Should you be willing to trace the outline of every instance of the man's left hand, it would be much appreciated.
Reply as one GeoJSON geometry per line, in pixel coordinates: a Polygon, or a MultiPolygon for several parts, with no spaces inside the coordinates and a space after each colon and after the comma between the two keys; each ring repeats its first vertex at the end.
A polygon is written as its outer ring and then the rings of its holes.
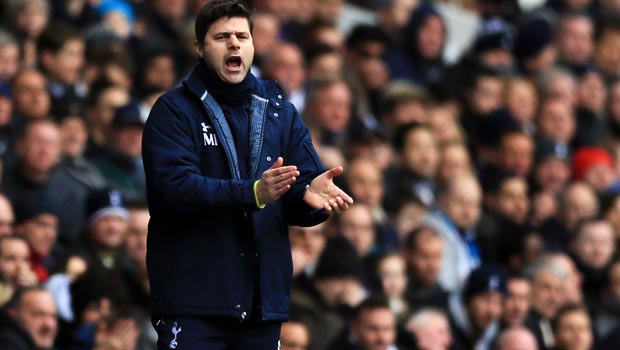
{"type": "Polygon", "coordinates": [[[328,212],[341,212],[347,209],[349,205],[353,204],[353,199],[346,193],[333,183],[333,178],[343,173],[343,167],[335,167],[314,178],[304,196],[304,201],[310,206],[315,209],[324,209],[328,212]]]}

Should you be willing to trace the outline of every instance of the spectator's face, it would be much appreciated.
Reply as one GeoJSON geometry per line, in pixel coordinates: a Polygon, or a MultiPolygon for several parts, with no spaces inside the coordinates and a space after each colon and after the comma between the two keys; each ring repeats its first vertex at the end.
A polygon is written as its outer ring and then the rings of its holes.
{"type": "Polygon", "coordinates": [[[597,269],[602,269],[610,262],[615,250],[614,235],[611,225],[605,221],[599,221],[585,225],[578,235],[574,245],[575,253],[579,260],[589,267],[597,269]]]}
{"type": "Polygon", "coordinates": [[[413,333],[417,341],[418,348],[422,349],[445,350],[449,350],[452,343],[452,335],[449,323],[447,319],[444,315],[434,312],[430,312],[421,323],[408,326],[407,330],[413,333]]]}
{"type": "Polygon", "coordinates": [[[529,311],[531,303],[531,286],[528,280],[522,279],[517,279],[513,278],[508,281],[508,294],[504,300],[504,308],[502,318],[505,324],[509,326],[515,326],[522,325],[529,311]]]}
{"type": "Polygon", "coordinates": [[[536,110],[538,106],[538,96],[535,88],[532,83],[526,80],[520,80],[511,84],[507,92],[506,105],[513,116],[520,122],[533,122],[535,117],[536,110]]]}
{"type": "Polygon", "coordinates": [[[309,257],[312,263],[316,263],[318,260],[325,246],[326,240],[324,233],[325,225],[321,224],[313,227],[305,227],[291,226],[289,230],[289,235],[291,242],[291,246],[301,248],[309,257]]]}
{"type": "Polygon", "coordinates": [[[14,239],[4,239],[0,244],[0,275],[2,279],[14,285],[19,285],[18,280],[19,276],[30,269],[30,255],[28,246],[25,241],[14,239]]]}
{"type": "Polygon", "coordinates": [[[302,88],[305,82],[304,61],[301,51],[297,47],[292,44],[282,44],[275,47],[272,53],[273,56],[267,67],[267,73],[271,79],[275,79],[289,94],[302,88]]]}
{"type": "Polygon", "coordinates": [[[62,154],[71,158],[81,156],[84,151],[88,137],[88,131],[85,122],[81,117],[74,116],[63,119],[60,129],[61,144],[62,154]]]}
{"type": "Polygon", "coordinates": [[[33,249],[37,254],[43,257],[48,257],[57,239],[58,229],[58,219],[55,215],[49,214],[40,214],[26,221],[18,230],[19,232],[23,233],[33,249]]]}
{"type": "Polygon", "coordinates": [[[270,54],[272,49],[277,43],[279,40],[279,36],[280,24],[278,19],[274,14],[268,13],[258,13],[254,15],[253,22],[254,25],[252,35],[255,40],[255,53],[257,57],[264,57],[270,54]]]}
{"type": "Polygon", "coordinates": [[[503,297],[501,293],[497,292],[486,292],[474,296],[468,303],[468,313],[471,320],[472,320],[473,326],[479,330],[484,330],[500,318],[502,311],[502,301],[503,297]]]}
{"type": "Polygon", "coordinates": [[[579,105],[588,109],[594,112],[602,112],[605,106],[605,102],[607,97],[607,91],[601,75],[596,72],[592,72],[583,76],[579,82],[577,93],[578,95],[578,101],[579,105]]]}
{"type": "Polygon", "coordinates": [[[315,32],[315,43],[320,44],[326,45],[337,49],[341,49],[344,44],[344,38],[342,33],[337,27],[331,26],[324,26],[320,28],[315,32]]]}
{"type": "Polygon", "coordinates": [[[572,230],[579,221],[586,218],[596,216],[598,213],[598,202],[595,193],[586,185],[577,184],[569,188],[566,193],[566,197],[563,204],[563,222],[569,230],[572,230]]]}
{"type": "Polygon", "coordinates": [[[128,156],[136,158],[141,156],[141,147],[143,131],[144,127],[141,125],[126,125],[118,128],[114,130],[114,139],[113,137],[114,146],[120,151],[128,156]]]}
{"type": "Polygon", "coordinates": [[[238,84],[246,77],[253,61],[254,53],[253,40],[250,32],[248,20],[243,17],[223,17],[211,25],[202,42],[196,43],[196,53],[206,62],[207,66],[214,70],[222,81],[229,84],[238,84]]]}
{"type": "Polygon", "coordinates": [[[383,177],[379,169],[369,161],[365,160],[359,160],[351,163],[348,170],[347,178],[347,184],[355,200],[374,208],[375,207],[381,204],[384,192],[383,177]]]}
{"type": "Polygon", "coordinates": [[[445,37],[444,27],[440,17],[433,15],[426,18],[418,33],[417,40],[417,46],[423,59],[432,60],[440,59],[444,43],[445,37]]]}
{"type": "Polygon", "coordinates": [[[116,109],[128,104],[130,99],[129,93],[123,88],[115,87],[111,87],[102,92],[96,105],[89,117],[89,124],[93,127],[100,128],[105,131],[110,125],[116,109]]]}
{"type": "Polygon", "coordinates": [[[187,6],[187,0],[157,0],[152,2],[152,5],[161,16],[174,22],[181,19],[185,14],[187,6]]]}
{"type": "Polygon", "coordinates": [[[42,173],[50,172],[58,163],[60,156],[60,133],[58,127],[52,123],[44,122],[39,122],[29,126],[22,140],[19,141],[18,150],[22,158],[24,167],[31,170],[42,173]]]}
{"type": "Polygon", "coordinates": [[[25,294],[21,302],[17,307],[15,311],[15,316],[18,322],[31,337],[38,348],[50,348],[54,345],[54,341],[57,333],[57,310],[52,295],[45,291],[32,291],[25,294]]]}
{"type": "Polygon", "coordinates": [[[480,76],[478,79],[472,95],[471,106],[474,112],[481,114],[487,114],[501,107],[503,102],[502,100],[503,94],[504,84],[501,78],[490,76],[480,76]]]}
{"type": "Polygon", "coordinates": [[[375,229],[373,223],[372,215],[369,208],[363,205],[353,205],[346,211],[341,214],[339,227],[340,231],[353,245],[360,256],[364,257],[368,255],[373,246],[375,238],[375,229]]]}
{"type": "Polygon", "coordinates": [[[593,342],[590,318],[585,312],[579,311],[575,311],[564,314],[562,318],[559,320],[555,336],[557,345],[562,349],[571,350],[590,350],[593,342]]]}
{"type": "Polygon", "coordinates": [[[544,98],[550,100],[554,100],[558,101],[565,106],[572,108],[576,104],[577,94],[576,84],[574,80],[569,76],[562,74],[554,77],[548,82],[544,98]]]}
{"type": "Polygon", "coordinates": [[[528,190],[527,182],[522,178],[515,177],[505,180],[502,184],[496,198],[496,210],[517,223],[524,223],[527,218],[530,205],[527,192],[528,190]]]}
{"type": "Polygon", "coordinates": [[[5,126],[9,124],[11,120],[12,116],[13,108],[13,104],[12,99],[9,98],[4,96],[0,96],[0,126],[5,126]]]}
{"type": "Polygon", "coordinates": [[[600,163],[591,166],[586,172],[583,179],[586,183],[590,184],[595,191],[601,193],[608,189],[608,187],[612,185],[615,179],[615,175],[612,167],[606,164],[600,163]]]}
{"type": "Polygon", "coordinates": [[[11,204],[6,197],[0,195],[0,236],[7,235],[13,233],[13,227],[15,219],[13,210],[11,204]]]}
{"type": "Polygon", "coordinates": [[[439,178],[444,181],[457,176],[472,174],[472,168],[469,154],[465,146],[457,144],[445,147],[442,151],[441,164],[439,171],[439,178]]]}
{"type": "Polygon", "coordinates": [[[387,350],[390,345],[395,341],[396,335],[396,317],[390,309],[378,308],[376,309],[368,309],[361,312],[358,319],[351,324],[351,332],[356,338],[363,349],[374,350],[387,350]]]}
{"type": "Polygon", "coordinates": [[[113,249],[119,247],[123,242],[127,229],[128,224],[126,220],[119,216],[113,215],[106,215],[94,221],[91,225],[90,230],[91,238],[95,244],[107,249],[113,249]]]}
{"type": "Polygon", "coordinates": [[[532,165],[534,146],[532,139],[524,134],[509,134],[502,138],[500,163],[503,168],[520,176],[528,176],[532,165]]]}
{"type": "Polygon", "coordinates": [[[598,66],[607,78],[617,78],[620,74],[620,31],[609,29],[603,31],[603,33],[597,44],[595,55],[595,61],[598,66]]]}
{"type": "Polygon", "coordinates": [[[14,76],[19,68],[19,58],[20,60],[19,48],[17,44],[8,44],[0,47],[0,80],[5,81],[10,81],[14,76]]]}
{"type": "Polygon", "coordinates": [[[563,292],[563,282],[561,278],[549,270],[543,269],[536,276],[532,285],[532,308],[544,317],[549,318],[553,318],[555,315],[557,310],[562,304],[564,299],[563,292]]]}
{"type": "Polygon", "coordinates": [[[280,350],[306,350],[308,346],[309,342],[309,334],[307,328],[303,324],[295,322],[290,321],[282,324],[280,336],[280,350]]]}
{"type": "Polygon", "coordinates": [[[385,44],[380,42],[364,42],[366,43],[361,43],[353,50],[353,54],[351,55],[353,63],[360,74],[366,88],[371,91],[376,91],[382,88],[388,83],[389,75],[388,69],[382,58],[385,52],[385,44]]]}
{"type": "Polygon", "coordinates": [[[570,168],[566,161],[555,157],[551,157],[544,160],[536,167],[535,173],[536,181],[543,189],[552,193],[559,193],[566,185],[570,177],[570,168]]]}
{"type": "Polygon", "coordinates": [[[32,1],[24,5],[18,13],[15,22],[20,32],[24,34],[30,39],[36,39],[45,28],[48,22],[48,16],[47,11],[43,2],[36,1],[32,1]]]}
{"type": "Polygon", "coordinates": [[[592,22],[588,19],[584,17],[581,17],[568,20],[563,24],[558,40],[558,48],[562,57],[572,64],[583,64],[588,62],[592,55],[593,51],[593,29],[592,22]]]}
{"type": "Polygon", "coordinates": [[[449,217],[459,229],[467,230],[473,228],[476,224],[480,216],[481,208],[481,190],[478,184],[473,180],[465,180],[453,186],[449,193],[444,194],[443,199],[440,199],[442,207],[449,217]]]}
{"type": "Polygon", "coordinates": [[[438,236],[420,234],[415,244],[416,248],[408,256],[408,264],[414,278],[423,285],[432,285],[438,280],[441,264],[444,244],[442,239],[438,236]]]}
{"type": "MultiPolygon", "coordinates": [[[[439,106],[431,109],[428,113],[428,123],[431,127],[436,140],[439,144],[459,141],[462,139],[462,135],[456,120],[455,110],[448,106],[439,106]]],[[[420,105],[418,115],[420,115],[419,119],[413,121],[424,122],[424,106],[420,105]]]]}
{"type": "Polygon", "coordinates": [[[320,279],[315,281],[315,286],[325,304],[331,307],[338,305],[344,302],[346,294],[357,286],[361,288],[360,283],[358,280],[352,277],[335,277],[333,278],[328,278],[320,279]]]}
{"type": "Polygon", "coordinates": [[[345,83],[340,82],[323,88],[316,92],[316,96],[311,102],[311,106],[306,106],[317,120],[321,126],[331,132],[336,133],[344,132],[349,122],[351,115],[351,93],[348,87],[345,83]]]}
{"type": "Polygon", "coordinates": [[[405,261],[400,256],[391,256],[383,260],[379,265],[378,270],[382,285],[385,294],[390,297],[401,297],[405,291],[407,282],[405,261]]]}
{"type": "Polygon", "coordinates": [[[166,55],[161,55],[151,59],[143,74],[146,87],[156,87],[162,90],[170,90],[174,85],[176,79],[176,75],[174,67],[174,60],[172,56],[166,55]]]}
{"type": "Polygon", "coordinates": [[[581,274],[577,269],[572,259],[567,254],[556,254],[551,260],[554,264],[564,272],[566,276],[563,280],[562,286],[563,290],[562,294],[564,302],[568,302],[577,303],[582,302],[583,295],[582,292],[582,281],[583,279],[581,274]]]}
{"type": "Polygon", "coordinates": [[[341,53],[337,52],[328,52],[315,57],[310,61],[308,62],[307,75],[308,80],[320,80],[341,77],[343,57],[341,53]]]}
{"type": "Polygon", "coordinates": [[[406,169],[426,178],[432,180],[435,176],[437,172],[439,164],[439,150],[432,132],[428,129],[422,128],[418,128],[409,131],[405,138],[402,153],[403,161],[403,165],[406,169]]]}
{"type": "Polygon", "coordinates": [[[48,52],[43,52],[41,55],[42,63],[49,72],[52,79],[64,84],[74,84],[78,82],[84,62],[84,42],[80,39],[74,39],[67,41],[56,53],[48,52]]]}
{"type": "Polygon", "coordinates": [[[541,136],[569,144],[573,137],[576,125],[574,116],[570,107],[558,100],[546,102],[543,106],[541,112],[538,118],[538,131],[541,136]]]}
{"type": "Polygon", "coordinates": [[[338,20],[344,4],[344,0],[316,0],[316,16],[321,19],[325,20],[327,22],[335,22],[338,20]]]}
{"type": "Polygon", "coordinates": [[[149,219],[150,217],[147,209],[143,209],[130,210],[130,216],[125,244],[126,249],[130,257],[141,266],[145,266],[146,260],[146,243],[149,219]]]}
{"type": "Polygon", "coordinates": [[[41,73],[34,71],[28,71],[17,76],[12,90],[13,96],[13,107],[15,111],[28,118],[40,118],[47,117],[50,109],[51,103],[50,96],[46,88],[46,82],[45,78],[41,73]]]}

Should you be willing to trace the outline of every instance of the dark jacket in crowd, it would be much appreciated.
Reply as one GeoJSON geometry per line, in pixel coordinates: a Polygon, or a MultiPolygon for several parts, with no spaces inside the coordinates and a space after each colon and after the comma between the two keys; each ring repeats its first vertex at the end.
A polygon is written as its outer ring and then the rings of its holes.
{"type": "Polygon", "coordinates": [[[32,350],[37,348],[33,340],[28,333],[3,310],[0,313],[0,345],[3,349],[20,350],[32,350]]]}
{"type": "Polygon", "coordinates": [[[248,74],[251,96],[246,109],[249,127],[249,152],[245,155],[236,151],[239,145],[232,134],[243,131],[234,127],[237,120],[228,120],[214,96],[223,91],[207,90],[208,74],[215,75],[203,64],[199,64],[183,85],[162,96],[153,107],[144,130],[143,143],[143,157],[147,180],[148,202],[151,216],[147,246],[147,262],[151,288],[152,313],[159,314],[228,316],[241,320],[251,317],[261,319],[283,321],[288,319],[290,299],[289,295],[292,276],[292,263],[287,225],[312,226],[328,218],[324,212],[312,210],[303,200],[305,186],[325,169],[312,145],[310,134],[299,115],[274,82],[261,81],[248,74]],[[263,172],[272,166],[280,155],[286,165],[296,165],[301,175],[283,197],[260,210],[257,206],[253,192],[253,185],[263,172]],[[247,157],[245,164],[238,157],[247,157]]]}

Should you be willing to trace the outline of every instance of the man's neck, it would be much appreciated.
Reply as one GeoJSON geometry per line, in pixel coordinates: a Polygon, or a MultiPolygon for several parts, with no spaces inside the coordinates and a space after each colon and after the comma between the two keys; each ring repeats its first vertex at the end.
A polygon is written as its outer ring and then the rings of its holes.
{"type": "Polygon", "coordinates": [[[41,171],[28,167],[25,165],[23,165],[21,170],[22,174],[23,175],[29,180],[33,182],[41,184],[46,182],[50,177],[53,171],[53,168],[48,171],[41,171]]]}

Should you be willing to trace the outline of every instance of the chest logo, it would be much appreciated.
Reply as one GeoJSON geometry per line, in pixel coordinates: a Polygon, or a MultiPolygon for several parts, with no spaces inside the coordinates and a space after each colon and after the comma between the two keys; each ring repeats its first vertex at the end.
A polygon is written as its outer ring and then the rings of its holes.
{"type": "Polygon", "coordinates": [[[209,146],[217,147],[218,145],[217,135],[215,133],[212,126],[206,124],[206,123],[203,122],[201,123],[203,135],[203,142],[204,146],[210,145],[209,146]]]}

